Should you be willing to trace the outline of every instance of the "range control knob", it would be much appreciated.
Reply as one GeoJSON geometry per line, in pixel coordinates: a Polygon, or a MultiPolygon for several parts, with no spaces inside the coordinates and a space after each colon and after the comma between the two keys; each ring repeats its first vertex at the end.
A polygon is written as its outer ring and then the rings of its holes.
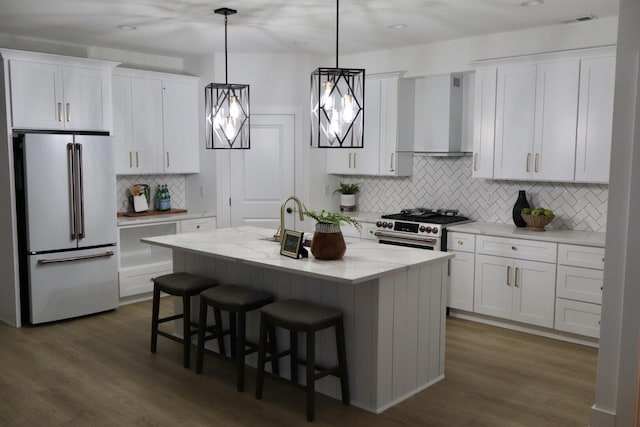
{"type": "Polygon", "coordinates": [[[420,226],[419,230],[420,232],[424,232],[426,231],[426,227],[424,226],[420,226]]]}
{"type": "Polygon", "coordinates": [[[386,222],[386,227],[390,229],[393,228],[393,224],[392,222],[388,222],[387,224],[386,222]]]}
{"type": "Polygon", "coordinates": [[[380,228],[381,228],[383,223],[381,222],[383,221],[377,221],[376,224],[377,227],[380,228]]]}
{"type": "Polygon", "coordinates": [[[426,228],[426,232],[429,233],[431,233],[432,229],[430,226],[427,226],[426,228]]]}
{"type": "Polygon", "coordinates": [[[436,234],[438,233],[438,229],[437,227],[433,227],[432,230],[433,233],[436,234]]]}

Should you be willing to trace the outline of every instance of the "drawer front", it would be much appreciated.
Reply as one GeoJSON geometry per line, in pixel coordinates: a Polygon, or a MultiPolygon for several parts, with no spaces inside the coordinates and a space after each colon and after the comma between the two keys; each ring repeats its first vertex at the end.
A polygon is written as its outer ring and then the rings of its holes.
{"type": "Polygon", "coordinates": [[[474,252],[475,248],[475,235],[466,233],[455,232],[447,233],[447,250],[451,251],[474,252]]]}
{"type": "Polygon", "coordinates": [[[604,270],[604,248],[598,248],[594,247],[560,244],[558,247],[558,264],[597,269],[604,270]]]}
{"type": "Polygon", "coordinates": [[[556,297],[571,299],[590,303],[601,304],[602,298],[603,276],[603,271],[562,265],[558,265],[556,287],[556,297]]]}
{"type": "Polygon", "coordinates": [[[593,304],[559,298],[556,300],[555,323],[555,329],[558,330],[596,338],[599,338],[600,332],[601,306],[597,304],[593,304]]]}
{"type": "Polygon", "coordinates": [[[169,261],[164,263],[157,263],[150,266],[146,266],[137,268],[128,268],[119,272],[119,293],[120,297],[124,297],[141,294],[153,291],[153,278],[166,274],[173,273],[173,262],[169,261]]]}
{"type": "Polygon", "coordinates": [[[182,220],[181,223],[181,232],[185,233],[212,230],[216,228],[216,218],[198,218],[200,219],[182,220]]]}
{"type": "Polygon", "coordinates": [[[377,239],[374,234],[377,229],[376,225],[371,223],[362,223],[362,228],[361,237],[362,239],[371,240],[377,240],[377,239]]]}
{"type": "Polygon", "coordinates": [[[544,242],[521,239],[504,238],[480,235],[476,237],[476,253],[481,254],[493,255],[535,261],[555,263],[557,255],[557,244],[548,242],[544,242]]]}

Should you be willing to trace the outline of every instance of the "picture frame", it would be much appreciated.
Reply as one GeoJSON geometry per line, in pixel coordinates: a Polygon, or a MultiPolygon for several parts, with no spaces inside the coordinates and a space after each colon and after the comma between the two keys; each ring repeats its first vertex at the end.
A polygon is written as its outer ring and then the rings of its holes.
{"type": "Polygon", "coordinates": [[[303,237],[303,232],[292,230],[285,229],[282,234],[280,254],[289,257],[297,259],[303,256],[302,251],[304,250],[303,245],[304,240],[303,237]]]}

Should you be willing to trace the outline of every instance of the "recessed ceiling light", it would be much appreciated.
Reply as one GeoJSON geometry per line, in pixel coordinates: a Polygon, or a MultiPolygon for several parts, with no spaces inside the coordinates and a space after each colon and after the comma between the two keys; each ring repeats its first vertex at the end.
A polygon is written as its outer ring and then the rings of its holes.
{"type": "Polygon", "coordinates": [[[520,3],[520,5],[524,7],[533,7],[538,6],[544,4],[544,1],[542,0],[526,0],[520,3]]]}
{"type": "Polygon", "coordinates": [[[120,25],[119,24],[118,29],[122,30],[129,31],[137,30],[137,27],[130,25],[120,25]]]}
{"type": "Polygon", "coordinates": [[[394,25],[389,25],[388,28],[393,30],[397,30],[406,29],[408,26],[405,24],[392,24],[394,25]]]}

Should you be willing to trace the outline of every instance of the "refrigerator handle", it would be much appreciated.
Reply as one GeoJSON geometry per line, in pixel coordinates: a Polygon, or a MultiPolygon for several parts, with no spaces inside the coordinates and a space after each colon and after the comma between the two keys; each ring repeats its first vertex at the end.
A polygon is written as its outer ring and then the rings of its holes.
{"type": "Polygon", "coordinates": [[[77,164],[78,178],[78,199],[79,219],[80,223],[78,235],[80,239],[85,237],[85,228],[84,205],[84,188],[83,181],[84,183],[83,170],[83,157],[82,144],[76,144],[78,152],[77,164]]]}
{"type": "Polygon", "coordinates": [[[109,257],[114,256],[114,251],[106,251],[106,252],[99,254],[83,256],[71,257],[67,258],[47,259],[39,259],[37,262],[38,265],[44,265],[71,262],[86,260],[109,257]]]}
{"type": "Polygon", "coordinates": [[[76,205],[75,176],[74,172],[75,168],[74,153],[74,143],[67,143],[68,169],[68,180],[69,184],[70,206],[71,237],[72,241],[77,239],[76,226],[76,205]]]}

